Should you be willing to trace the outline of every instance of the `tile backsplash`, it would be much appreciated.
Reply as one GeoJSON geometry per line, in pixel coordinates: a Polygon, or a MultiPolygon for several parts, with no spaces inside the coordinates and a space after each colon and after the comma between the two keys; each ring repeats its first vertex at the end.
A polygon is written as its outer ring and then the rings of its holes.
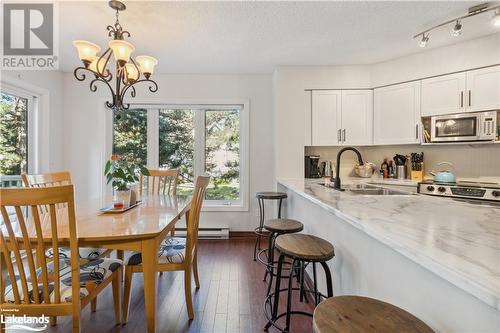
{"type": "MultiPolygon", "coordinates": [[[[364,161],[375,163],[379,168],[384,158],[392,160],[395,154],[399,154],[408,155],[412,152],[424,152],[425,175],[430,177],[429,172],[438,169],[437,163],[445,161],[451,162],[454,166],[456,176],[460,178],[493,177],[500,177],[500,142],[495,144],[445,145],[428,146],[414,145],[370,146],[356,147],[361,153],[364,161]]],[[[326,160],[330,160],[335,163],[337,152],[343,147],[328,147],[310,146],[305,148],[305,155],[321,155],[321,161],[326,160]]],[[[351,175],[353,166],[357,161],[356,155],[353,152],[347,151],[342,154],[341,172],[341,176],[351,175]]]]}

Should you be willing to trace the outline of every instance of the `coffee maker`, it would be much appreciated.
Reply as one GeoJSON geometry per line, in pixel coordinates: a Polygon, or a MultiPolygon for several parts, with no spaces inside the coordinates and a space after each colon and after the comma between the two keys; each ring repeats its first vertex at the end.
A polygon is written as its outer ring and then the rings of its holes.
{"type": "Polygon", "coordinates": [[[310,156],[305,156],[305,178],[320,178],[321,176],[321,172],[319,164],[320,158],[320,156],[316,155],[308,155],[310,156]]]}

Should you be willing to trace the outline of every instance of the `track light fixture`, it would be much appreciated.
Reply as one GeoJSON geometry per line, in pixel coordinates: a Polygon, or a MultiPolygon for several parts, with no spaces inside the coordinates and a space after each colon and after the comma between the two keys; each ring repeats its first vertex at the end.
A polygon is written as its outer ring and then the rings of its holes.
{"type": "Polygon", "coordinates": [[[486,13],[484,12],[496,11],[491,21],[492,25],[500,28],[500,5],[493,5],[489,3],[485,3],[476,6],[470,7],[467,14],[452,19],[444,22],[419,33],[413,36],[414,39],[421,38],[419,42],[419,47],[426,47],[429,41],[430,32],[436,29],[446,25],[454,23],[454,25],[450,33],[451,35],[456,37],[461,35],[463,29],[462,22],[463,20],[476,15],[486,13]]]}
{"type": "Polygon", "coordinates": [[[429,39],[429,34],[423,33],[422,36],[422,38],[419,44],[420,47],[425,48],[427,46],[429,39]]]}
{"type": "Polygon", "coordinates": [[[461,20],[457,20],[454,27],[453,28],[450,33],[451,33],[452,36],[457,37],[461,35],[462,33],[462,25],[460,21],[461,20]]]}

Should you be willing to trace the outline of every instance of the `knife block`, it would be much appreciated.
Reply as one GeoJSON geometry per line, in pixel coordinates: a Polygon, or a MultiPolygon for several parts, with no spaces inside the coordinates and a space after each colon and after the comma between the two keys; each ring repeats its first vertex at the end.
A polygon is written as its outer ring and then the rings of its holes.
{"type": "Polygon", "coordinates": [[[420,182],[423,181],[424,171],[424,162],[420,163],[420,170],[412,170],[411,173],[411,179],[412,181],[416,181],[420,182]]]}

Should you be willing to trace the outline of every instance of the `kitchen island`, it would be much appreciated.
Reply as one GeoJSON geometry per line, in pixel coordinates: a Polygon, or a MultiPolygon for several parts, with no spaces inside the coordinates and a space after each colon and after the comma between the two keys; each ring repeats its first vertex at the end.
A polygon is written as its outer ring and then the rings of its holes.
{"type": "Polygon", "coordinates": [[[335,246],[336,256],[329,264],[333,274],[335,295],[352,294],[374,297],[394,304],[414,314],[439,332],[500,332],[500,208],[420,195],[370,196],[337,191],[320,184],[321,180],[301,180],[278,180],[278,189],[289,194],[285,206],[286,217],[297,219],[305,224],[304,232],[318,236],[330,241],[335,246]]]}

